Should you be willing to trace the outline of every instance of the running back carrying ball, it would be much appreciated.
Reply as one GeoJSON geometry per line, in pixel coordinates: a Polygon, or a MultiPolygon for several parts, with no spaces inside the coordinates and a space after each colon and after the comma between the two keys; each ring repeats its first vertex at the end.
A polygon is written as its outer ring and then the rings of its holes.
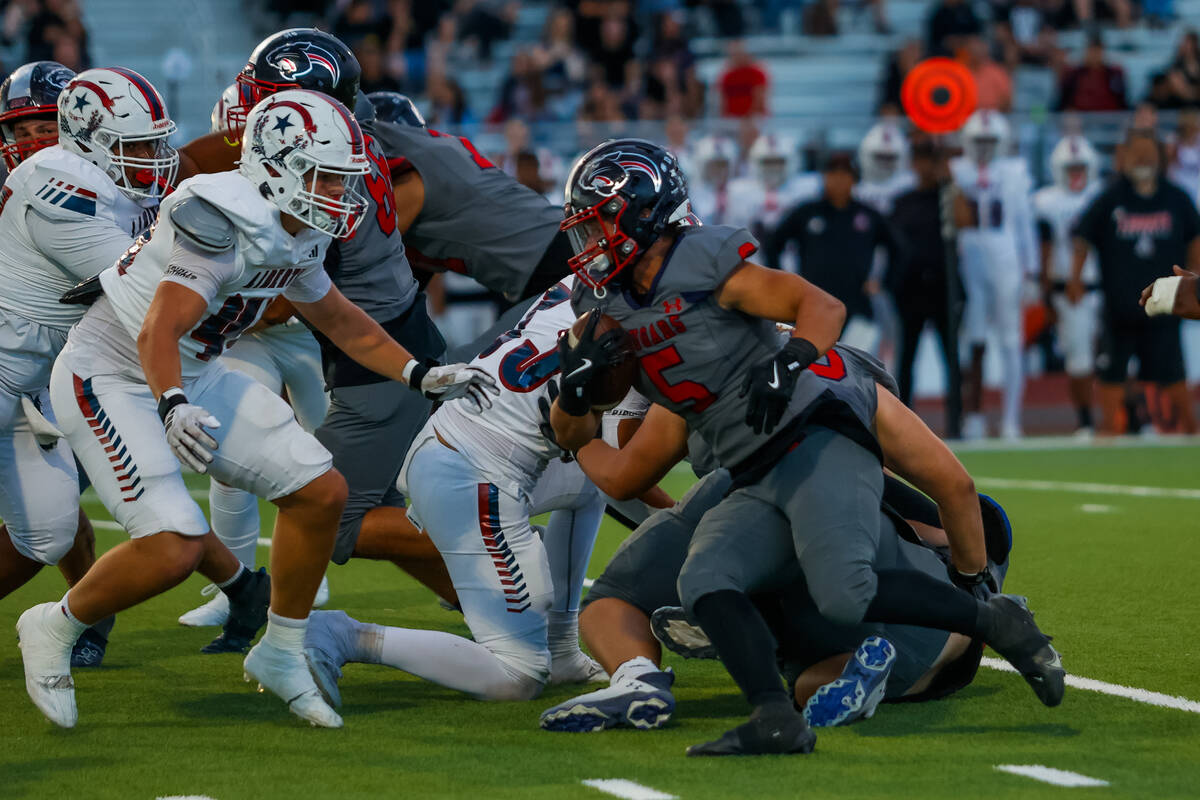
{"type": "Polygon", "coordinates": [[[570,382],[570,375],[582,368],[587,372],[585,390],[592,410],[607,411],[618,405],[631,388],[638,368],[638,363],[628,344],[628,335],[615,318],[593,311],[579,318],[564,337],[569,348],[574,349],[583,341],[590,341],[601,355],[600,359],[592,358],[585,354],[584,358],[598,363],[571,365],[573,369],[568,369],[568,361],[563,361],[564,390],[570,382]]]}

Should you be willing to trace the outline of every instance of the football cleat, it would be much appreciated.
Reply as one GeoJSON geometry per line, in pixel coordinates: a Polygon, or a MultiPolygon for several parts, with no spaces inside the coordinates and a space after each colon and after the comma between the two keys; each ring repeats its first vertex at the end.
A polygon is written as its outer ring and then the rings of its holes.
{"type": "Polygon", "coordinates": [[[839,678],[821,687],[810,697],[803,710],[804,720],[812,727],[829,727],[846,724],[873,716],[878,705],[884,697],[887,681],[896,660],[896,650],[888,640],[874,636],[866,638],[855,652],[839,678]]]}
{"type": "Polygon", "coordinates": [[[770,708],[761,705],[755,709],[749,721],[723,734],[720,739],[688,747],[687,756],[713,756],[779,754],[806,754],[812,752],[816,742],[816,736],[800,713],[796,712],[790,703],[782,703],[770,708]]]}
{"type": "Polygon", "coordinates": [[[212,599],[198,607],[191,610],[180,616],[178,620],[179,624],[190,627],[216,627],[223,626],[228,619],[229,611],[229,598],[214,584],[207,584],[201,591],[202,596],[212,596],[212,599]]]}
{"type": "Polygon", "coordinates": [[[338,682],[342,676],[341,667],[347,662],[351,644],[350,639],[356,635],[355,621],[343,611],[316,611],[309,616],[305,637],[305,655],[315,682],[330,707],[341,708],[342,702],[338,682]]]}
{"type": "Polygon", "coordinates": [[[552,660],[549,684],[554,685],[558,684],[600,682],[605,682],[609,681],[609,676],[600,664],[580,650],[576,650],[573,654],[552,660]]]}
{"type": "Polygon", "coordinates": [[[72,668],[87,668],[100,666],[105,655],[108,639],[115,622],[115,617],[111,616],[85,630],[76,641],[72,649],[71,664],[72,668]]]}
{"type": "Polygon", "coordinates": [[[1000,594],[991,598],[986,604],[993,610],[993,630],[985,642],[1020,672],[1045,706],[1053,707],[1061,704],[1065,691],[1065,673],[1059,653],[1050,645],[1051,639],[1038,628],[1023,598],[1000,594]]]}
{"type": "Polygon", "coordinates": [[[268,690],[285,701],[290,711],[315,727],[340,728],[343,724],[341,717],[325,702],[314,680],[304,654],[280,649],[266,642],[260,642],[251,649],[243,663],[245,681],[256,681],[260,692],[268,690]]]}
{"type": "Polygon", "coordinates": [[[716,648],[702,629],[688,620],[682,607],[669,606],[656,609],[651,616],[651,628],[655,637],[668,649],[685,658],[694,659],[715,659],[719,657],[716,648]]]}
{"type": "Polygon", "coordinates": [[[312,604],[312,609],[319,609],[326,605],[330,599],[330,591],[327,577],[323,576],[320,583],[312,604]]]}
{"type": "Polygon", "coordinates": [[[270,598],[270,578],[263,567],[252,573],[250,583],[244,588],[236,601],[230,598],[230,611],[221,634],[200,650],[203,653],[209,654],[229,652],[245,653],[259,630],[266,624],[270,598]]]}
{"type": "Polygon", "coordinates": [[[670,689],[674,680],[674,673],[669,670],[650,670],[627,680],[596,691],[575,697],[544,711],[539,719],[542,729],[561,732],[592,732],[619,726],[645,730],[662,727],[670,718],[676,704],[670,689]]]}
{"type": "Polygon", "coordinates": [[[61,613],[59,602],[48,602],[33,607],[22,613],[16,624],[24,669],[26,689],[35,706],[53,723],[64,728],[74,728],[78,718],[73,681],[70,671],[71,644],[62,641],[51,633],[47,621],[47,615],[61,613]]]}

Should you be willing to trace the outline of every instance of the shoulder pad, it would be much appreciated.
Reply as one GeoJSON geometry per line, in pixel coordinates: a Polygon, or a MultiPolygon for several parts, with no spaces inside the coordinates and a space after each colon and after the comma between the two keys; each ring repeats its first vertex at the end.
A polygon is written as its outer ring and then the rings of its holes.
{"type": "Polygon", "coordinates": [[[169,212],[170,219],[177,231],[198,247],[209,252],[222,252],[231,248],[235,240],[235,225],[215,205],[200,197],[193,195],[173,205],[169,212]]]}
{"type": "Polygon", "coordinates": [[[76,219],[80,216],[96,217],[113,202],[113,192],[106,191],[105,182],[112,185],[105,175],[104,181],[88,180],[94,176],[83,174],[71,174],[40,163],[32,166],[29,170],[15,180],[10,176],[9,184],[15,190],[19,183],[23,183],[27,194],[28,202],[42,213],[52,219],[76,219]]]}

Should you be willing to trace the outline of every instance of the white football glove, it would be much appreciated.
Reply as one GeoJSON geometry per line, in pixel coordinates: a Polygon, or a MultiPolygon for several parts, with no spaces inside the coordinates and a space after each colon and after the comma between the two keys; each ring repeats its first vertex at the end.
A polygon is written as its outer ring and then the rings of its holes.
{"type": "Polygon", "coordinates": [[[203,474],[207,472],[207,465],[212,462],[219,443],[204,430],[220,428],[220,422],[204,408],[188,403],[182,392],[177,391],[168,398],[166,393],[158,405],[169,444],[178,459],[197,473],[203,474]]]}
{"type": "Polygon", "coordinates": [[[1176,275],[1171,277],[1159,278],[1154,281],[1150,297],[1145,304],[1145,313],[1149,316],[1168,315],[1173,313],[1176,295],[1183,276],[1176,275]]]}
{"type": "Polygon", "coordinates": [[[465,363],[458,363],[428,367],[414,360],[405,369],[409,387],[420,392],[429,399],[442,402],[462,398],[467,399],[471,412],[479,413],[493,405],[487,393],[498,396],[500,391],[494,379],[482,369],[465,363]]]}

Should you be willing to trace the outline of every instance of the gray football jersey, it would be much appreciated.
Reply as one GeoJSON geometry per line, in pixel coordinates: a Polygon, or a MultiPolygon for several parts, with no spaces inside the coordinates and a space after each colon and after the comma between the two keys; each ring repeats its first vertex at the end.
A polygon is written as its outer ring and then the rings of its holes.
{"type": "Polygon", "coordinates": [[[382,148],[371,136],[366,135],[367,151],[371,165],[370,172],[364,179],[364,187],[368,200],[366,215],[350,240],[333,241],[327,253],[325,267],[337,288],[350,300],[375,320],[382,323],[400,316],[410,307],[418,290],[417,282],[413,276],[397,224],[395,204],[389,172],[382,148]]]}
{"type": "MultiPolygon", "coordinates": [[[[630,334],[640,363],[634,386],[646,397],[685,418],[691,431],[701,436],[720,465],[733,468],[770,442],[772,435],[755,433],[745,422],[746,399],[739,394],[748,369],[776,354],[782,343],[775,323],[719,307],[714,294],[727,277],[758,248],[747,230],[722,225],[685,228],[673,246],[644,304],[627,291],[611,290],[602,301],[580,283],[571,299],[578,314],[597,307],[620,322],[630,334]]],[[[884,367],[865,353],[839,345],[798,377],[793,397],[774,435],[827,391],[846,404],[869,431],[876,409],[875,380],[881,377],[891,384],[884,367]]]]}
{"type": "Polygon", "coordinates": [[[521,299],[528,281],[556,235],[563,217],[562,208],[551,205],[545,198],[521,184],[480,155],[468,139],[430,130],[376,121],[376,136],[390,160],[405,158],[420,175],[424,185],[424,206],[404,236],[413,265],[434,271],[450,270],[464,274],[513,301],[521,299]]]}

